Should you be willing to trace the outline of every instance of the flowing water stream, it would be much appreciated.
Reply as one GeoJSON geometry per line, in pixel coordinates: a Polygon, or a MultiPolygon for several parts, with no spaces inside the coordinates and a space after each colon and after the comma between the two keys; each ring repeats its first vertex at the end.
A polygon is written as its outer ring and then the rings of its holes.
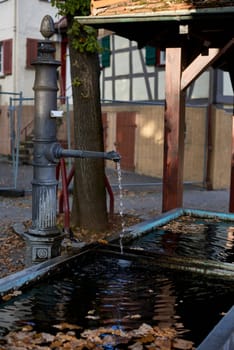
{"type": "Polygon", "coordinates": [[[122,254],[123,252],[123,241],[126,228],[126,226],[124,218],[124,203],[123,194],[122,177],[121,165],[120,162],[116,162],[118,180],[119,196],[119,214],[121,218],[121,225],[122,227],[120,233],[120,237],[119,241],[120,245],[120,250],[122,254]]]}

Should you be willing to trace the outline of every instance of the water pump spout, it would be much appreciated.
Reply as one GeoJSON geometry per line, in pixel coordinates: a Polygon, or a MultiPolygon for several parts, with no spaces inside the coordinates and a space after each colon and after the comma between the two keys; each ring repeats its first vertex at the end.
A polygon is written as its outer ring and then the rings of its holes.
{"type": "Polygon", "coordinates": [[[119,162],[121,158],[119,154],[118,153],[114,151],[106,152],[102,152],[88,151],[69,149],[63,149],[59,143],[53,143],[49,149],[47,151],[46,156],[49,161],[56,163],[58,159],[63,158],[69,157],[76,158],[100,158],[114,161],[115,162],[119,162]]]}
{"type": "Polygon", "coordinates": [[[107,152],[103,153],[105,154],[105,159],[107,159],[111,160],[115,162],[119,162],[121,160],[121,156],[115,151],[109,151],[111,152],[107,152]]]}

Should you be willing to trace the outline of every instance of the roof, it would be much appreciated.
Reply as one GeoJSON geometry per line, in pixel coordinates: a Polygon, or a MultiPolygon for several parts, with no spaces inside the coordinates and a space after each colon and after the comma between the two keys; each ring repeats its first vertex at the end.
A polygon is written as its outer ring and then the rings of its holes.
{"type": "Polygon", "coordinates": [[[137,13],[148,13],[150,12],[155,13],[161,11],[174,11],[187,9],[212,8],[218,8],[230,6],[233,6],[234,4],[233,0],[169,0],[149,0],[145,1],[141,0],[102,0],[91,0],[91,16],[104,16],[137,13]]]}
{"type": "Polygon", "coordinates": [[[191,41],[194,45],[204,41],[209,42],[211,47],[222,47],[226,41],[234,36],[234,28],[233,24],[234,18],[234,6],[229,7],[223,7],[194,9],[186,10],[148,12],[142,13],[134,13],[122,15],[96,16],[76,17],[79,22],[95,26],[95,27],[109,29],[117,34],[138,42],[140,47],[149,44],[158,46],[162,48],[169,47],[181,46],[186,39],[191,41]],[[144,30],[142,30],[142,25],[144,25],[144,30]],[[185,26],[187,26],[187,34],[185,26]]]}
{"type": "MultiPolygon", "coordinates": [[[[144,12],[133,11],[128,14],[97,16],[75,17],[79,22],[84,24],[91,25],[97,28],[103,28],[111,31],[116,34],[137,42],[140,48],[148,45],[164,49],[168,47],[185,47],[188,58],[188,62],[193,60],[199,53],[206,54],[208,48],[222,48],[234,38],[234,0],[225,3],[233,3],[233,6],[191,8],[187,9],[144,12]]],[[[232,47],[227,51],[228,59],[234,61],[234,49],[232,47]]],[[[206,3],[213,0],[204,0],[202,4],[206,3]]],[[[97,2],[108,2],[101,0],[97,0],[97,2]]],[[[119,0],[109,0],[111,3],[119,0]]],[[[178,2],[182,0],[173,0],[178,2]]],[[[149,3],[154,1],[146,1],[149,3]]],[[[166,3],[172,3],[172,1],[166,3]]]]}

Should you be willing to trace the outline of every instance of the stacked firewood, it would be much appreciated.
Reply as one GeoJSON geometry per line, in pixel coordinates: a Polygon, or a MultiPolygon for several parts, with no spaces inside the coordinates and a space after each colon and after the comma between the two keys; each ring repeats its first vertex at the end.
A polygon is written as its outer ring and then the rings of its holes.
{"type": "Polygon", "coordinates": [[[207,8],[221,7],[230,6],[234,6],[234,0],[144,0],[127,0],[129,1],[121,0],[91,0],[91,14],[94,16],[117,15],[125,14],[144,13],[154,13],[160,11],[172,10],[173,11],[186,9],[207,8]]]}

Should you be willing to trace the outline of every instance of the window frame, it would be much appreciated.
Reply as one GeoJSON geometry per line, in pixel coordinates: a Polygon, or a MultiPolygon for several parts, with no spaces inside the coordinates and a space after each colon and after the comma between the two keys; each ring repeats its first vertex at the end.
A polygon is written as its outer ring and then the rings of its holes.
{"type": "Polygon", "coordinates": [[[3,42],[0,42],[0,76],[4,76],[4,65],[3,54],[4,56],[3,48],[4,44],[3,46],[3,42]]]}
{"type": "Polygon", "coordinates": [[[26,41],[26,69],[34,69],[33,64],[32,66],[33,61],[35,61],[37,57],[38,43],[39,40],[34,38],[28,38],[27,36],[26,41]]]}
{"type": "Polygon", "coordinates": [[[159,49],[157,53],[158,53],[157,61],[157,65],[160,66],[165,66],[166,60],[166,51],[164,50],[159,49]]]}
{"type": "Polygon", "coordinates": [[[11,39],[0,40],[1,48],[1,69],[0,76],[3,77],[7,75],[11,75],[12,73],[12,56],[13,44],[13,40],[11,39]]]}

